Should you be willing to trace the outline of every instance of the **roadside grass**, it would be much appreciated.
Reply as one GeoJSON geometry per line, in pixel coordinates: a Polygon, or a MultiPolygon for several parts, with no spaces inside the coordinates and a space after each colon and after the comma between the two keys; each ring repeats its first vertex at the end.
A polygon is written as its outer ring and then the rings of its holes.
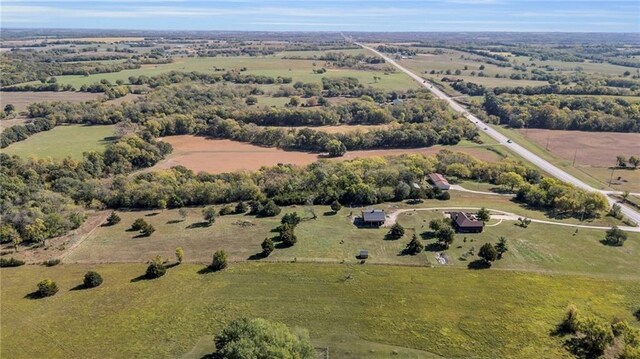
{"type": "Polygon", "coordinates": [[[103,151],[106,145],[113,140],[115,125],[96,125],[92,126],[80,125],[66,125],[64,126],[56,126],[51,130],[38,133],[31,136],[25,140],[13,144],[1,150],[4,153],[11,155],[17,155],[26,158],[32,157],[41,158],[63,158],[70,157],[76,160],[82,159],[82,153],[89,151],[103,151]]]}
{"type": "MultiPolygon", "coordinates": [[[[216,68],[226,70],[217,72],[222,74],[227,71],[234,69],[248,68],[244,74],[254,74],[258,75],[292,77],[294,82],[299,81],[320,83],[323,77],[335,78],[340,77],[356,77],[362,85],[388,90],[405,90],[419,87],[414,81],[403,73],[398,71],[392,72],[335,68],[327,68],[327,72],[322,74],[314,74],[311,70],[323,67],[323,61],[316,61],[316,67],[313,66],[314,61],[302,60],[282,59],[281,54],[259,57],[212,57],[176,58],[174,62],[169,64],[145,65],[140,69],[126,70],[114,73],[94,74],[87,76],[73,75],[57,76],[58,82],[62,84],[70,84],[76,87],[80,87],[84,84],[91,84],[105,79],[113,83],[117,80],[128,82],[128,77],[142,75],[153,76],[172,71],[180,71],[184,72],[195,71],[209,73],[214,73],[216,68]],[[374,81],[374,76],[381,77],[379,81],[374,81]]],[[[300,52],[298,56],[305,56],[305,52],[300,52]]]]}
{"type": "MultiPolygon", "coordinates": [[[[284,262],[298,261],[307,262],[358,263],[356,256],[360,250],[368,250],[370,263],[422,266],[439,266],[434,254],[442,251],[435,247],[435,240],[426,239],[422,242],[429,250],[414,256],[402,254],[413,233],[428,238],[428,224],[430,219],[443,217],[442,211],[412,211],[398,215],[398,220],[407,230],[406,236],[397,240],[390,240],[386,236],[389,228],[357,228],[350,218],[360,215],[361,208],[344,208],[335,215],[327,206],[285,207],[279,217],[259,218],[247,215],[220,216],[209,228],[202,221],[201,208],[190,208],[183,222],[177,210],[120,212],[121,222],[113,226],[101,227],[64,258],[65,263],[111,263],[144,262],[157,255],[173,260],[176,246],[184,249],[186,262],[208,263],[216,250],[226,250],[231,261],[258,260],[284,262]],[[295,211],[304,219],[296,228],[298,242],[291,248],[278,243],[278,234],[274,229],[280,224],[281,215],[295,211]],[[150,237],[139,238],[137,233],[126,231],[136,218],[143,218],[157,229],[150,237]],[[260,245],[267,236],[276,242],[276,250],[267,258],[262,258],[260,245]],[[318,218],[312,220],[312,210],[318,218]]],[[[640,235],[631,232],[625,247],[607,247],[599,242],[604,236],[604,230],[581,229],[575,234],[575,228],[546,224],[532,224],[526,229],[516,226],[515,222],[493,220],[482,234],[457,235],[454,244],[446,253],[449,258],[449,265],[463,267],[476,260],[477,251],[484,242],[496,243],[501,235],[508,239],[514,250],[507,254],[508,259],[495,264],[499,268],[537,271],[566,272],[599,275],[640,277],[640,268],[634,259],[640,249],[640,235]],[[457,259],[472,247],[476,248],[474,254],[465,261],[457,259]]],[[[522,209],[507,198],[470,193],[452,192],[452,201],[427,200],[422,205],[412,206],[402,203],[387,203],[371,207],[384,209],[389,214],[401,208],[441,207],[446,208],[485,207],[514,212],[530,218],[545,218],[543,213],[522,209]]],[[[610,216],[599,220],[600,224],[613,220],[610,216]]]]}
{"type": "Polygon", "coordinates": [[[606,280],[577,276],[548,275],[495,270],[475,271],[447,268],[436,269],[363,265],[273,264],[246,263],[233,265],[220,273],[197,274],[202,265],[183,264],[169,269],[166,275],[156,280],[130,282],[144,272],[146,264],[29,266],[0,269],[2,308],[0,356],[14,358],[133,357],[176,358],[195,349],[206,350],[205,342],[236,317],[261,317],[308,329],[314,345],[318,347],[328,347],[333,358],[391,357],[396,349],[400,358],[460,357],[469,358],[570,358],[562,347],[562,338],[550,336],[550,332],[563,316],[567,305],[573,303],[584,312],[593,313],[606,320],[619,317],[638,325],[631,315],[640,294],[640,282],[615,279],[606,280]],[[53,297],[37,300],[25,298],[42,278],[52,278],[61,290],[53,297]],[[82,282],[82,276],[89,270],[97,270],[105,281],[99,288],[69,291],[82,282]]]}

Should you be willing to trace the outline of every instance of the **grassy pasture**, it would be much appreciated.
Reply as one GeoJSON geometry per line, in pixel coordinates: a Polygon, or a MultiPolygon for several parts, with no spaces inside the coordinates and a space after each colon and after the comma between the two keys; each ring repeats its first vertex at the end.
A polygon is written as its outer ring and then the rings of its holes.
{"type": "MultiPolygon", "coordinates": [[[[192,262],[209,262],[214,251],[224,249],[234,261],[259,259],[260,244],[265,237],[277,237],[277,233],[272,231],[280,222],[280,216],[273,218],[258,218],[246,215],[219,216],[210,228],[199,224],[202,220],[201,208],[189,208],[187,217],[183,221],[177,210],[120,212],[122,221],[115,226],[99,228],[64,259],[71,263],[143,262],[156,255],[171,258],[176,247],[184,247],[186,260],[192,262]],[[158,229],[150,238],[136,238],[137,233],[125,231],[136,218],[143,218],[158,229]]],[[[497,268],[539,271],[566,272],[598,275],[625,276],[640,278],[640,270],[634,262],[640,248],[640,235],[632,233],[623,248],[606,247],[599,242],[604,236],[603,230],[580,229],[576,235],[573,228],[542,224],[532,224],[526,229],[516,226],[514,222],[493,220],[482,234],[457,235],[454,244],[446,253],[449,258],[449,265],[464,268],[477,257],[473,256],[467,261],[457,259],[474,246],[476,252],[484,242],[496,243],[500,235],[508,238],[511,249],[504,259],[496,264],[497,268]]],[[[356,263],[358,250],[367,249],[372,263],[439,266],[435,258],[434,240],[426,239],[422,242],[429,250],[415,256],[400,255],[413,233],[427,237],[429,220],[443,216],[441,211],[413,211],[400,214],[398,220],[407,230],[405,237],[398,240],[385,239],[388,228],[358,228],[351,223],[351,215],[360,215],[360,209],[344,208],[334,216],[327,206],[313,206],[318,219],[312,220],[307,207],[285,207],[283,213],[297,211],[305,220],[295,229],[299,242],[291,248],[279,247],[268,257],[269,261],[286,261],[339,262],[356,263]]],[[[490,208],[508,210],[531,217],[541,217],[543,213],[524,210],[502,198],[491,196],[454,192],[451,201],[444,202],[433,200],[427,202],[424,207],[478,207],[485,205],[490,208]]],[[[399,208],[414,208],[400,203],[376,205],[390,213],[399,208]]]]}
{"type": "Polygon", "coordinates": [[[49,131],[41,132],[34,135],[23,141],[15,143],[1,150],[10,155],[17,155],[27,158],[31,157],[42,158],[61,158],[70,157],[77,160],[82,158],[83,153],[89,151],[102,151],[109,142],[114,134],[115,125],[98,125],[94,126],[74,125],[67,126],[58,126],[49,131]]]}
{"type": "Polygon", "coordinates": [[[1,270],[2,288],[2,357],[20,358],[119,357],[176,358],[194,350],[206,353],[214,349],[209,341],[228,321],[239,316],[262,317],[309,329],[315,346],[328,347],[332,358],[391,357],[412,358],[460,357],[473,358],[570,358],[561,346],[562,339],[549,336],[549,332],[562,317],[566,306],[571,302],[586,312],[592,312],[607,320],[617,316],[632,321],[631,312],[640,293],[640,282],[634,281],[593,279],[580,276],[555,276],[507,271],[476,271],[442,268],[437,269],[364,265],[268,264],[235,264],[221,273],[197,274],[202,266],[185,264],[169,269],[167,275],[157,280],[130,282],[144,272],[145,264],[94,265],[63,265],[52,267],[31,266],[1,270]],[[56,280],[61,291],[54,297],[38,300],[24,298],[43,277],[56,280]],[[105,280],[101,287],[89,290],[72,291],[87,270],[97,270],[105,280]]]}
{"type": "MultiPolygon", "coordinates": [[[[386,74],[382,71],[366,71],[347,69],[329,68],[325,74],[313,74],[312,69],[322,67],[322,61],[316,61],[317,67],[312,66],[314,61],[306,60],[290,60],[282,59],[282,55],[259,57],[218,57],[178,58],[171,64],[145,65],[139,69],[121,71],[116,73],[94,74],[87,76],[70,75],[56,77],[61,84],[70,84],[76,87],[97,82],[104,78],[113,83],[117,80],[128,81],[128,77],[141,75],[152,76],[171,71],[195,71],[209,73],[215,72],[215,67],[227,70],[236,69],[247,67],[247,74],[274,76],[292,77],[294,81],[313,82],[321,82],[322,77],[356,77],[364,86],[371,86],[388,90],[405,90],[411,88],[417,88],[417,84],[402,72],[394,72],[386,74]],[[381,77],[380,81],[374,83],[373,76],[381,77]]],[[[298,56],[306,56],[305,52],[299,52],[298,56]]]]}

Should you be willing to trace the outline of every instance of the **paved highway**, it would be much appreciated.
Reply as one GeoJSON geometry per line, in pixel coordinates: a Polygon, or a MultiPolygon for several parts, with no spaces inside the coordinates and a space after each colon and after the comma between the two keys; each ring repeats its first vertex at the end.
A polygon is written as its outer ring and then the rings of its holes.
{"type": "MultiPolygon", "coordinates": [[[[385,59],[386,62],[394,66],[421,84],[439,98],[446,101],[456,111],[462,114],[482,131],[503,145],[535,165],[549,174],[563,181],[584,189],[590,191],[599,192],[605,195],[611,205],[617,202],[608,196],[612,191],[602,191],[594,188],[564,171],[518,144],[512,141],[502,134],[489,126],[478,118],[469,112],[452,98],[424,79],[402,66],[392,59],[376,50],[363,44],[355,43],[358,45],[372,52],[385,59]]],[[[627,205],[621,205],[623,214],[638,224],[640,224],[640,214],[627,205]]]]}

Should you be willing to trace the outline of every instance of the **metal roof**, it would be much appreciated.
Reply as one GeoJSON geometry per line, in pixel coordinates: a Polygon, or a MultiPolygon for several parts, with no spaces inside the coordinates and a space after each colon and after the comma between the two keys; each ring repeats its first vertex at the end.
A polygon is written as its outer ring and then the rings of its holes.
{"type": "Polygon", "coordinates": [[[363,221],[368,222],[384,222],[385,220],[385,214],[383,210],[375,209],[371,210],[362,211],[362,215],[363,221]]]}
{"type": "Polygon", "coordinates": [[[432,173],[428,175],[430,179],[433,183],[437,185],[440,184],[444,184],[449,185],[448,181],[440,174],[438,173],[432,173]]]}

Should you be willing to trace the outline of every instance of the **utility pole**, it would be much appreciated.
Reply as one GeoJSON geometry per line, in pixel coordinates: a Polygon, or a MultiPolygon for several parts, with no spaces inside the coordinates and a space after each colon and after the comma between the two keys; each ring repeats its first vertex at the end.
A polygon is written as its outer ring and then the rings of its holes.
{"type": "Polygon", "coordinates": [[[577,148],[574,153],[573,164],[572,162],[572,167],[575,167],[575,163],[577,155],[577,148]]]}
{"type": "Polygon", "coordinates": [[[549,147],[550,135],[548,135],[546,145],[546,150],[549,150],[549,147]]]}
{"type": "Polygon", "coordinates": [[[611,172],[611,174],[608,186],[611,187],[611,185],[614,173],[615,167],[612,167],[611,172]]]}

